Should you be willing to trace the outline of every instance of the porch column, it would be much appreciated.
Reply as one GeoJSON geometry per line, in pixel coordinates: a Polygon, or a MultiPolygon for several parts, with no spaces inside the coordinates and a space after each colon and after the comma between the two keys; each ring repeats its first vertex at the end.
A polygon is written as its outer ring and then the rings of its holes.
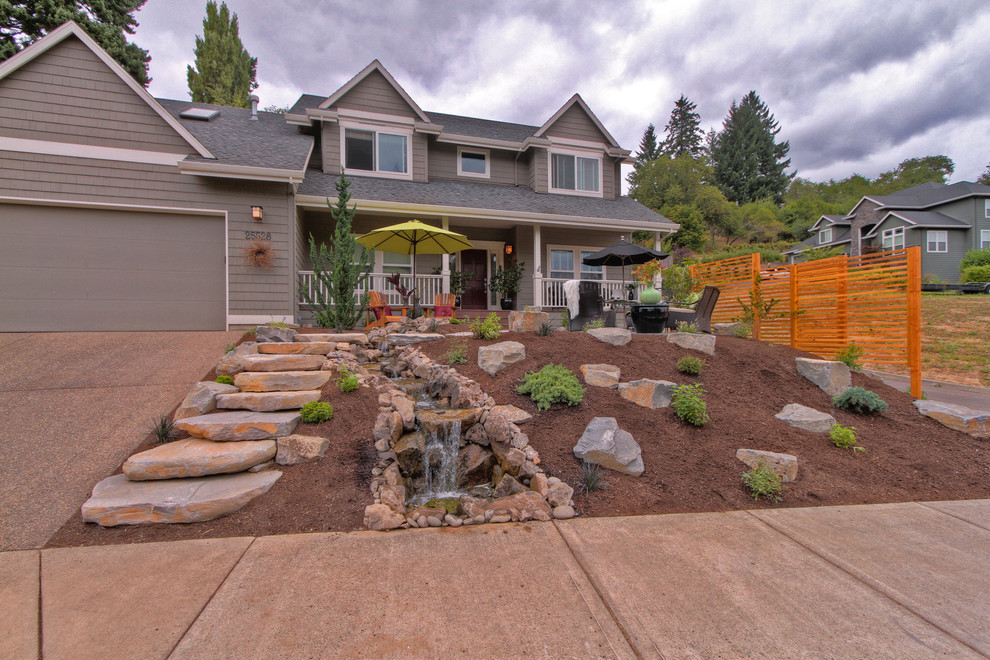
{"type": "MultiPolygon", "coordinates": [[[[442,287],[441,292],[445,294],[450,293],[450,279],[449,256],[448,254],[442,254],[442,261],[441,269],[442,279],[442,287]]],[[[449,230],[449,220],[448,216],[442,216],[441,220],[442,224],[442,229],[449,230]]]]}
{"type": "Polygon", "coordinates": [[[535,307],[541,308],[543,304],[542,273],[542,261],[541,226],[538,224],[533,224],[533,303],[535,307]]]}
{"type": "MultiPolygon", "coordinates": [[[[659,232],[654,232],[654,249],[661,252],[662,240],[662,234],[659,232]]],[[[662,271],[655,276],[654,281],[654,288],[659,289],[662,287],[662,271]]]]}

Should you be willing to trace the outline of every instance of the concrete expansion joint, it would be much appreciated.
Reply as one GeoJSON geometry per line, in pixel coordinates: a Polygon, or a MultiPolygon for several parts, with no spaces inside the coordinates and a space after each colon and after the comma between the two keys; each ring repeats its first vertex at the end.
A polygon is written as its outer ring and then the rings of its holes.
{"type": "Polygon", "coordinates": [[[916,504],[936,513],[945,515],[978,528],[985,531],[990,531],[990,527],[982,525],[977,522],[957,515],[951,512],[942,510],[932,506],[930,504],[922,502],[916,502],[916,504]]]}

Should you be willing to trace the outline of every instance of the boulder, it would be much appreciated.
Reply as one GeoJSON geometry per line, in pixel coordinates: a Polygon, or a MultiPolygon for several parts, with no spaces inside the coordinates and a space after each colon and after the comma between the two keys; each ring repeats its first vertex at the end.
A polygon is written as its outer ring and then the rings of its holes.
{"type": "Polygon", "coordinates": [[[548,479],[545,473],[539,472],[532,477],[530,483],[530,489],[545,497],[546,497],[549,491],[548,479]]]}
{"type": "Polygon", "coordinates": [[[575,517],[576,513],[572,506],[558,506],[553,509],[552,514],[555,519],[564,520],[569,519],[575,517]]]}
{"type": "Polygon", "coordinates": [[[672,332],[667,334],[667,341],[683,348],[694,350],[711,355],[715,355],[716,336],[709,334],[694,333],[672,332]]]}
{"type": "MultiPolygon", "coordinates": [[[[472,517],[478,516],[487,517],[485,512],[507,512],[509,519],[517,521],[532,520],[547,521],[551,519],[551,510],[545,499],[535,491],[528,490],[505,497],[489,501],[462,495],[459,501],[459,508],[463,514],[472,517]]],[[[489,520],[494,521],[498,514],[490,516],[489,520]]]]}
{"type": "Polygon", "coordinates": [[[594,386],[612,388],[618,387],[620,376],[620,371],[619,367],[608,364],[586,364],[579,367],[587,385],[594,386]]]}
{"type": "Polygon", "coordinates": [[[247,356],[258,354],[257,342],[243,342],[234,349],[223,356],[218,363],[216,369],[217,376],[225,375],[233,377],[244,371],[243,359],[247,356]]]}
{"type": "Polygon", "coordinates": [[[716,323],[712,325],[713,331],[714,334],[720,336],[737,336],[737,331],[744,325],[740,322],[735,322],[731,323],[716,323]]]}
{"type": "Polygon", "coordinates": [[[914,404],[922,414],[930,417],[948,427],[971,435],[978,438],[990,438],[990,412],[971,409],[963,406],[928,400],[915,400],[914,404]]]}
{"type": "Polygon", "coordinates": [[[234,384],[243,392],[296,391],[319,390],[332,378],[332,373],[321,371],[297,371],[295,372],[279,372],[267,373],[247,372],[239,373],[234,380],[234,384]]]}
{"type": "Polygon", "coordinates": [[[406,489],[402,484],[392,485],[386,484],[381,487],[380,491],[381,503],[387,506],[396,513],[404,515],[405,511],[406,489]]]}
{"type": "Polygon", "coordinates": [[[275,460],[278,465],[291,465],[314,461],[323,457],[329,446],[329,440],[323,437],[299,435],[295,434],[277,438],[277,451],[275,460]]]}
{"type": "Polygon", "coordinates": [[[271,440],[224,442],[194,439],[186,439],[160,445],[149,450],[133,455],[124,462],[122,470],[128,480],[135,481],[200,477],[208,475],[240,472],[269,460],[276,455],[276,442],[271,440]]]}
{"type": "Polygon", "coordinates": [[[510,332],[536,332],[540,330],[541,324],[550,322],[550,316],[548,312],[529,310],[511,311],[508,317],[508,328],[510,332]]]}
{"type": "Polygon", "coordinates": [[[402,435],[392,446],[392,450],[395,454],[402,473],[410,477],[419,476],[423,471],[423,455],[426,445],[424,435],[419,431],[402,435]]]}
{"type": "Polygon", "coordinates": [[[791,426],[815,433],[827,433],[836,422],[835,418],[828,414],[797,403],[792,403],[786,405],[775,417],[791,426]]]}
{"type": "Polygon", "coordinates": [[[490,442],[497,443],[504,445],[510,445],[514,434],[514,427],[504,416],[496,414],[490,412],[484,425],[487,436],[490,442]]]}
{"type": "Polygon", "coordinates": [[[361,333],[316,333],[312,334],[296,334],[294,341],[314,343],[324,342],[334,344],[344,342],[355,344],[369,344],[369,338],[367,334],[361,333]]]}
{"type": "Polygon", "coordinates": [[[396,395],[391,400],[391,405],[401,416],[404,431],[411,431],[414,429],[416,420],[415,401],[411,398],[401,395],[396,395]]]}
{"type": "Polygon", "coordinates": [[[374,440],[387,440],[394,444],[402,434],[403,430],[403,422],[401,414],[393,410],[380,413],[377,418],[373,433],[374,440]]]}
{"type": "Polygon", "coordinates": [[[283,473],[274,470],[255,473],[246,472],[179,480],[131,481],[122,474],[111,476],[99,482],[81,510],[83,521],[96,523],[106,527],[155,523],[187,523],[207,521],[237,511],[257,496],[267,492],[283,473]]]}
{"type": "Polygon", "coordinates": [[[238,392],[227,394],[221,394],[216,397],[216,407],[220,409],[236,410],[243,409],[259,412],[266,412],[296,409],[300,409],[307,403],[319,401],[323,392],[319,390],[312,390],[308,391],[272,392],[238,392]]]}
{"type": "Polygon", "coordinates": [[[255,333],[255,341],[259,343],[268,342],[291,342],[297,335],[296,331],[290,328],[286,328],[275,326],[261,325],[256,328],[255,333]]]}
{"type": "Polygon", "coordinates": [[[490,410],[490,414],[495,414],[500,415],[505,418],[508,422],[515,424],[521,424],[531,420],[533,416],[529,413],[517,407],[510,405],[495,405],[490,410]]]}
{"type": "Polygon", "coordinates": [[[647,379],[642,379],[617,385],[621,397],[646,408],[655,409],[669,407],[676,384],[672,382],[647,379]]]}
{"type": "Polygon", "coordinates": [[[796,363],[797,372],[824,391],[831,397],[837,396],[852,386],[850,368],[842,362],[798,357],[796,363]]]}
{"type": "Polygon", "coordinates": [[[325,361],[325,357],[321,355],[301,355],[288,354],[284,355],[251,355],[243,357],[244,370],[250,372],[297,371],[313,371],[320,370],[325,361]]]}
{"type": "Polygon", "coordinates": [[[218,394],[234,393],[239,391],[236,386],[207,381],[203,381],[195,384],[181,403],[173,416],[173,420],[202,415],[215,409],[217,404],[216,398],[218,394]]]}
{"type": "Polygon", "coordinates": [[[366,506],[363,523],[368,530],[385,531],[400,528],[406,519],[405,516],[397,513],[388,506],[384,504],[374,504],[366,506]]]}
{"type": "Polygon", "coordinates": [[[628,330],[621,328],[595,328],[587,330],[587,333],[598,340],[616,346],[623,346],[627,344],[631,341],[632,333],[628,330]]]}
{"type": "Polygon", "coordinates": [[[506,341],[479,347],[477,362],[478,366],[488,374],[493,375],[512,364],[522,361],[526,356],[524,344],[513,341],[506,341]]]}
{"type": "Polygon", "coordinates": [[[468,488],[489,482],[491,469],[494,464],[494,457],[491,452],[476,444],[470,443],[458,452],[457,463],[457,483],[459,488],[468,488]]]}
{"type": "Polygon", "coordinates": [[[512,476],[506,473],[502,478],[497,485],[493,495],[495,499],[506,497],[527,491],[528,489],[512,476]]]}
{"type": "Polygon", "coordinates": [[[473,426],[480,418],[484,408],[468,408],[464,409],[432,409],[422,410],[416,413],[416,418],[425,433],[435,435],[450,427],[454,421],[460,423],[461,432],[473,426]]]}
{"type": "Polygon", "coordinates": [[[386,337],[386,341],[389,345],[394,347],[401,346],[406,346],[414,344],[435,341],[444,339],[444,335],[437,333],[426,333],[412,332],[410,333],[394,333],[390,334],[386,337]]]}
{"type": "Polygon", "coordinates": [[[573,495],[573,488],[564,482],[560,482],[548,487],[547,499],[551,507],[555,507],[569,505],[573,495]]]}
{"type": "Polygon", "coordinates": [[[258,349],[258,354],[292,354],[325,355],[335,349],[335,344],[327,342],[297,342],[283,342],[259,344],[258,349]]]}
{"type": "Polygon", "coordinates": [[[783,482],[792,482],[797,478],[798,470],[798,459],[794,455],[758,450],[740,448],[736,454],[737,458],[751,468],[762,462],[770,469],[781,477],[783,482]]]}
{"type": "Polygon", "coordinates": [[[393,461],[384,470],[382,475],[384,478],[387,485],[401,485],[403,482],[398,463],[393,461]]]}
{"type": "Polygon", "coordinates": [[[578,459],[633,476],[639,476],[644,470],[640,447],[631,434],[620,429],[615,418],[609,417],[595,417],[588,425],[572,451],[578,459]]]}
{"type": "Polygon", "coordinates": [[[179,420],[176,425],[179,429],[187,432],[193,437],[219,441],[237,441],[270,439],[290,435],[300,419],[299,413],[260,413],[247,411],[212,414],[179,420]]]}
{"type": "Polygon", "coordinates": [[[462,436],[468,441],[483,446],[487,446],[489,443],[488,437],[483,425],[480,423],[476,423],[467,430],[462,436]]]}
{"type": "Polygon", "coordinates": [[[450,405],[454,408],[471,408],[483,406],[486,399],[486,395],[482,390],[479,384],[474,381],[465,379],[458,379],[453,385],[450,395],[450,405]]]}

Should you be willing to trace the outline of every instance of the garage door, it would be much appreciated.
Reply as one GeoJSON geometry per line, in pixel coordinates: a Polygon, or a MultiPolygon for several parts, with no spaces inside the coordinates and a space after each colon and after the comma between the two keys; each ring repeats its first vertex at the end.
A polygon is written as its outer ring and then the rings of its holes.
{"type": "Polygon", "coordinates": [[[225,326],[225,256],[224,221],[222,217],[21,205],[0,203],[0,331],[186,330],[222,330],[225,326]]]}

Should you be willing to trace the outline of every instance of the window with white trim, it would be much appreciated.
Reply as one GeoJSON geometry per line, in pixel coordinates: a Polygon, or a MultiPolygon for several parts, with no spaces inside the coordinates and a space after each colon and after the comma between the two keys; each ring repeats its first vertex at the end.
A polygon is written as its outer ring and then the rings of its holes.
{"type": "Polygon", "coordinates": [[[990,218],[990,198],[986,199],[985,200],[985,216],[986,218],[990,218]]]}
{"type": "Polygon", "coordinates": [[[947,241],[948,232],[944,230],[926,230],[927,253],[944,253],[948,251],[947,247],[948,239],[947,241]]]}
{"type": "Polygon", "coordinates": [[[410,274],[412,271],[412,263],[410,254],[397,253],[382,251],[382,273],[393,273],[410,274]]]}
{"type": "Polygon", "coordinates": [[[559,191],[597,195],[601,195],[601,158],[593,157],[587,157],[570,153],[556,153],[551,153],[550,189],[554,191],[559,191]]]}
{"type": "Polygon", "coordinates": [[[550,277],[555,278],[574,279],[574,254],[573,250],[554,249],[550,249],[550,277]]]}
{"type": "Polygon", "coordinates": [[[990,248],[990,230],[980,230],[980,249],[990,248]]]}
{"type": "Polygon", "coordinates": [[[457,175],[464,176],[482,178],[490,178],[490,150],[459,147],[457,157],[457,175]]]}
{"type": "Polygon", "coordinates": [[[882,237],[882,248],[885,250],[893,250],[904,249],[905,245],[904,231],[904,227],[897,227],[891,229],[883,230],[881,235],[882,237]]]}
{"type": "Polygon", "coordinates": [[[581,274],[580,279],[585,280],[604,280],[604,266],[595,266],[584,264],[583,259],[595,253],[595,251],[581,251],[580,255],[581,259],[581,274]]]}
{"type": "Polygon", "coordinates": [[[410,157],[409,151],[410,139],[409,135],[366,127],[344,127],[343,132],[342,159],[345,170],[354,173],[371,172],[388,175],[410,175],[409,165],[410,157]]]}
{"type": "Polygon", "coordinates": [[[819,234],[819,244],[826,244],[832,241],[832,229],[828,228],[820,231],[819,234]]]}

